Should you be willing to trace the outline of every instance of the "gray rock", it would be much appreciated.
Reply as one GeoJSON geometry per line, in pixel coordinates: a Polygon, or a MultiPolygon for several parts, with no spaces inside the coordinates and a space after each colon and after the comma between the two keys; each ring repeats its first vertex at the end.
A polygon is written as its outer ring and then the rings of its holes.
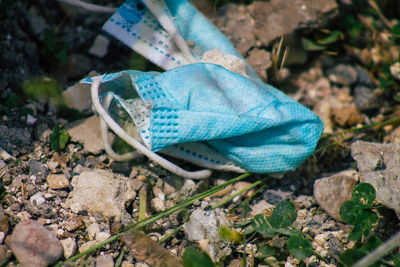
{"type": "Polygon", "coordinates": [[[356,69],[358,78],[357,82],[357,86],[358,85],[369,87],[373,87],[374,85],[367,71],[361,67],[359,66],[357,66],[356,69]]]}
{"type": "Polygon", "coordinates": [[[48,266],[56,262],[63,254],[63,248],[60,242],[54,233],[48,230],[38,222],[31,220],[27,220],[19,223],[15,227],[10,238],[10,248],[22,266],[33,266],[37,267],[44,266],[42,267],[48,266]]]}
{"type": "Polygon", "coordinates": [[[351,146],[351,153],[353,158],[357,161],[357,165],[360,171],[361,176],[360,180],[363,182],[369,183],[376,189],[376,199],[381,202],[386,206],[394,210],[400,219],[400,185],[399,181],[400,177],[400,164],[399,160],[400,156],[400,143],[387,144],[383,144],[359,141],[355,141],[351,146]]]}
{"type": "Polygon", "coordinates": [[[66,129],[70,136],[72,141],[82,143],[84,147],[84,150],[90,153],[97,154],[101,152],[104,148],[103,141],[101,136],[100,125],[99,119],[95,116],[88,117],[90,118],[75,121],[67,125],[66,129]]]}
{"type": "Polygon", "coordinates": [[[28,153],[31,149],[31,132],[29,129],[17,128],[9,128],[3,125],[0,125],[0,147],[15,157],[19,155],[28,153]]]}
{"type": "Polygon", "coordinates": [[[347,86],[353,85],[357,80],[358,79],[357,72],[355,68],[349,65],[341,64],[340,64],[328,71],[328,76],[330,81],[340,85],[347,86]]]}
{"type": "Polygon", "coordinates": [[[38,140],[43,141],[41,142],[45,142],[48,140],[50,133],[51,135],[51,130],[48,126],[48,125],[44,123],[41,123],[37,125],[34,130],[34,137],[38,140]]]}
{"type": "Polygon", "coordinates": [[[47,24],[45,19],[41,16],[38,15],[31,11],[30,11],[26,13],[26,19],[27,17],[29,27],[32,32],[37,38],[42,39],[41,36],[45,29],[48,28],[49,28],[47,24]]]}
{"type": "Polygon", "coordinates": [[[224,243],[219,234],[219,228],[222,226],[230,226],[230,224],[222,210],[218,209],[206,211],[199,209],[195,209],[190,216],[189,221],[184,224],[184,229],[187,236],[189,240],[201,241],[206,240],[208,243],[208,249],[209,249],[211,258],[216,261],[223,256],[230,255],[225,253],[231,251],[226,251],[226,246],[224,246],[224,243]]]}
{"type": "Polygon", "coordinates": [[[351,177],[343,175],[335,175],[325,178],[317,179],[314,184],[314,196],[320,206],[333,218],[337,220],[342,221],[339,213],[341,205],[346,201],[351,199],[351,193],[353,189],[357,183],[357,181],[351,177]]]}
{"type": "Polygon", "coordinates": [[[108,254],[104,255],[101,255],[96,258],[96,267],[114,267],[114,261],[112,256],[108,254]]]}
{"type": "Polygon", "coordinates": [[[330,18],[337,14],[337,3],[333,0],[325,0],[316,2],[304,0],[273,0],[269,1],[255,1],[247,7],[256,22],[254,32],[254,33],[261,42],[263,46],[268,46],[275,39],[283,35],[288,34],[297,29],[320,27],[326,23],[330,18]]]}
{"type": "Polygon", "coordinates": [[[85,210],[89,212],[99,212],[107,217],[115,217],[115,221],[120,221],[122,216],[125,211],[125,202],[134,199],[136,195],[135,186],[132,180],[120,175],[115,175],[109,171],[101,170],[96,170],[88,172],[84,172],[72,179],[73,190],[70,194],[66,202],[67,206],[75,213],[85,210]]]}
{"type": "Polygon", "coordinates": [[[360,85],[354,88],[354,98],[356,106],[360,111],[366,111],[377,108],[378,107],[377,96],[372,88],[360,85]]]}
{"type": "Polygon", "coordinates": [[[43,183],[46,178],[48,175],[49,171],[46,165],[38,161],[34,160],[30,160],[28,163],[29,170],[29,174],[30,176],[32,175],[36,176],[36,183],[43,183]]]}

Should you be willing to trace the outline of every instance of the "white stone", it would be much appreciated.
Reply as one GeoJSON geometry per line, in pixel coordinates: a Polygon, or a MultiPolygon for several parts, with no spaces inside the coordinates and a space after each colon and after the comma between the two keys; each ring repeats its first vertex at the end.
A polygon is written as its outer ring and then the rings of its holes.
{"type": "Polygon", "coordinates": [[[94,223],[90,224],[87,228],[86,232],[88,236],[89,240],[93,240],[96,239],[96,235],[100,232],[100,225],[97,223],[94,223]]]}
{"type": "Polygon", "coordinates": [[[105,37],[101,35],[97,35],[96,38],[93,43],[89,50],[89,54],[96,56],[100,58],[104,57],[107,54],[108,50],[109,43],[110,41],[105,37]]]}
{"type": "Polygon", "coordinates": [[[75,239],[71,237],[68,238],[60,240],[61,243],[63,247],[64,252],[64,256],[66,260],[67,259],[76,253],[77,245],[75,239]]]}
{"type": "Polygon", "coordinates": [[[83,112],[90,110],[91,106],[91,99],[90,90],[87,88],[82,84],[78,82],[78,83],[75,84],[67,88],[62,94],[64,101],[65,104],[69,107],[80,111],[83,112]]]}
{"type": "Polygon", "coordinates": [[[32,116],[33,115],[28,114],[26,118],[26,124],[31,126],[35,124],[37,120],[38,119],[32,116]]]}
{"type": "Polygon", "coordinates": [[[234,72],[247,76],[246,67],[246,62],[241,59],[233,55],[225,54],[219,50],[217,49],[213,49],[215,50],[210,50],[205,52],[202,57],[201,62],[217,64],[222,66],[231,71],[234,72]]]}
{"type": "Polygon", "coordinates": [[[45,197],[44,199],[43,193],[39,192],[36,193],[30,197],[30,202],[35,205],[38,206],[46,202],[45,197]]]}
{"type": "Polygon", "coordinates": [[[96,169],[96,170],[90,172],[86,171],[73,178],[71,183],[74,188],[66,201],[67,204],[73,212],[77,213],[82,210],[85,210],[89,212],[99,212],[107,217],[115,217],[115,221],[120,221],[122,214],[126,213],[125,208],[125,202],[136,197],[136,192],[134,189],[134,183],[129,179],[121,175],[115,175],[109,171],[96,169]]]}
{"type": "Polygon", "coordinates": [[[157,212],[164,210],[166,208],[165,205],[165,200],[164,202],[161,198],[157,197],[151,200],[151,203],[154,208],[157,212]]]}
{"type": "Polygon", "coordinates": [[[98,232],[96,235],[96,241],[101,242],[102,242],[108,239],[109,237],[110,239],[111,234],[108,232],[100,231],[102,232],[98,232]]]}

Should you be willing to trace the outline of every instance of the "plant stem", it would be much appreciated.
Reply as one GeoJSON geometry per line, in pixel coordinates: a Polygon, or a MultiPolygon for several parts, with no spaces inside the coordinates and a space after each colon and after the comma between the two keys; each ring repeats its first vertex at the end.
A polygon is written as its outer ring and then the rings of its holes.
{"type": "Polygon", "coordinates": [[[243,193],[248,191],[264,182],[264,180],[260,180],[256,182],[245,188],[244,188],[233,194],[232,195],[225,198],[215,205],[211,207],[211,209],[215,209],[220,207],[224,205],[230,201],[237,196],[243,194],[243,193]]]}
{"type": "Polygon", "coordinates": [[[382,244],[373,251],[357,262],[351,267],[364,267],[369,266],[373,264],[379,260],[381,258],[387,254],[392,250],[400,245],[400,232],[398,232],[387,241],[386,242],[382,244]]]}

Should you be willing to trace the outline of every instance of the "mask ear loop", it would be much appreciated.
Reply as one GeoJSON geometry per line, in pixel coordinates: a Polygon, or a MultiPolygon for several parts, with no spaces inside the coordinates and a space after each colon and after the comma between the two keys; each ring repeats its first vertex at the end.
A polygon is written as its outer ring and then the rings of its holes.
{"type": "Polygon", "coordinates": [[[155,153],[151,151],[137,140],[132,137],[123,130],[106,111],[101,104],[99,100],[99,96],[98,91],[101,81],[99,80],[102,78],[92,78],[91,91],[92,102],[101,119],[105,121],[105,122],[114,132],[116,134],[126,142],[133,147],[140,153],[144,155],[172,173],[186,178],[195,179],[201,179],[209,177],[211,175],[212,171],[208,169],[193,172],[187,171],[181,168],[175,164],[167,160],[155,153]]]}
{"type": "MultiPolygon", "coordinates": [[[[100,118],[100,125],[103,142],[105,147],[105,151],[107,152],[110,157],[117,161],[128,161],[139,157],[141,154],[136,151],[134,151],[127,153],[121,155],[117,153],[112,149],[108,134],[108,127],[104,119],[100,118]]],[[[103,102],[106,113],[107,112],[112,100],[112,95],[106,95],[103,102]]]]}

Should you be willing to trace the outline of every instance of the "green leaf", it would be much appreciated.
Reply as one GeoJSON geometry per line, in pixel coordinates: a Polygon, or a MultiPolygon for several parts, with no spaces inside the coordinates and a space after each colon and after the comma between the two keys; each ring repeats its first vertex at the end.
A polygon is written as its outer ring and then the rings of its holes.
{"type": "Polygon", "coordinates": [[[294,257],[295,257],[300,260],[302,260],[307,257],[310,257],[313,253],[312,246],[310,241],[300,237],[301,236],[290,236],[288,240],[287,245],[288,249],[294,257]]]}
{"type": "Polygon", "coordinates": [[[225,226],[221,226],[219,229],[219,233],[220,237],[231,242],[236,244],[244,241],[244,236],[242,232],[230,228],[225,226]]]}
{"type": "Polygon", "coordinates": [[[396,35],[400,35],[400,23],[398,23],[392,26],[392,34],[396,35]]]}
{"type": "Polygon", "coordinates": [[[348,266],[350,266],[352,265],[365,256],[367,253],[366,251],[359,249],[351,249],[343,252],[340,256],[340,260],[348,266]]]}
{"type": "Polygon", "coordinates": [[[327,47],[328,46],[318,44],[314,42],[309,39],[305,38],[302,38],[302,40],[303,48],[307,51],[321,51],[326,49],[327,47]]]}
{"type": "Polygon", "coordinates": [[[382,240],[378,237],[374,235],[370,237],[367,241],[365,248],[370,251],[374,250],[375,249],[380,245],[382,244],[382,240]]]}
{"type": "Polygon", "coordinates": [[[342,38],[343,34],[339,31],[331,31],[329,35],[325,37],[318,40],[317,41],[318,44],[321,45],[328,45],[333,43],[337,41],[341,38],[342,38]]]}
{"type": "Polygon", "coordinates": [[[292,202],[288,201],[283,201],[276,206],[273,211],[272,214],[270,222],[271,222],[271,226],[275,228],[285,228],[291,225],[296,220],[297,216],[297,212],[295,206],[292,202]]]}
{"type": "Polygon", "coordinates": [[[273,248],[265,244],[260,247],[259,247],[255,256],[257,258],[265,258],[270,256],[274,256],[276,254],[276,250],[273,248]]]}
{"type": "Polygon", "coordinates": [[[60,150],[64,150],[64,149],[70,138],[70,137],[67,131],[63,129],[60,131],[59,142],[59,146],[60,150]]]}
{"type": "Polygon", "coordinates": [[[373,212],[362,210],[360,213],[358,218],[356,218],[356,221],[352,230],[350,233],[348,238],[351,240],[360,241],[363,235],[364,236],[368,236],[370,233],[374,223],[378,220],[378,216],[373,212]]]}
{"type": "Polygon", "coordinates": [[[183,255],[183,266],[186,267],[214,267],[214,265],[207,253],[198,249],[193,247],[188,247],[185,251],[183,255]]]}
{"type": "Polygon", "coordinates": [[[263,214],[259,214],[255,216],[252,223],[253,226],[255,231],[264,236],[271,238],[275,236],[276,235],[275,231],[271,228],[271,226],[263,214]]]}
{"type": "Polygon", "coordinates": [[[356,201],[358,201],[365,206],[369,206],[372,205],[372,204],[375,199],[376,195],[374,187],[371,184],[367,183],[360,183],[353,189],[352,194],[352,199],[356,201]]]}
{"type": "Polygon", "coordinates": [[[339,213],[340,213],[340,216],[345,223],[354,225],[359,219],[360,215],[364,208],[364,206],[358,201],[352,200],[348,200],[350,201],[346,201],[341,205],[339,213]]]}
{"type": "Polygon", "coordinates": [[[65,149],[66,145],[68,142],[70,138],[70,137],[67,131],[63,129],[61,131],[58,124],[53,127],[53,130],[49,137],[50,139],[50,144],[52,149],[58,152],[59,152],[65,149]]]}

